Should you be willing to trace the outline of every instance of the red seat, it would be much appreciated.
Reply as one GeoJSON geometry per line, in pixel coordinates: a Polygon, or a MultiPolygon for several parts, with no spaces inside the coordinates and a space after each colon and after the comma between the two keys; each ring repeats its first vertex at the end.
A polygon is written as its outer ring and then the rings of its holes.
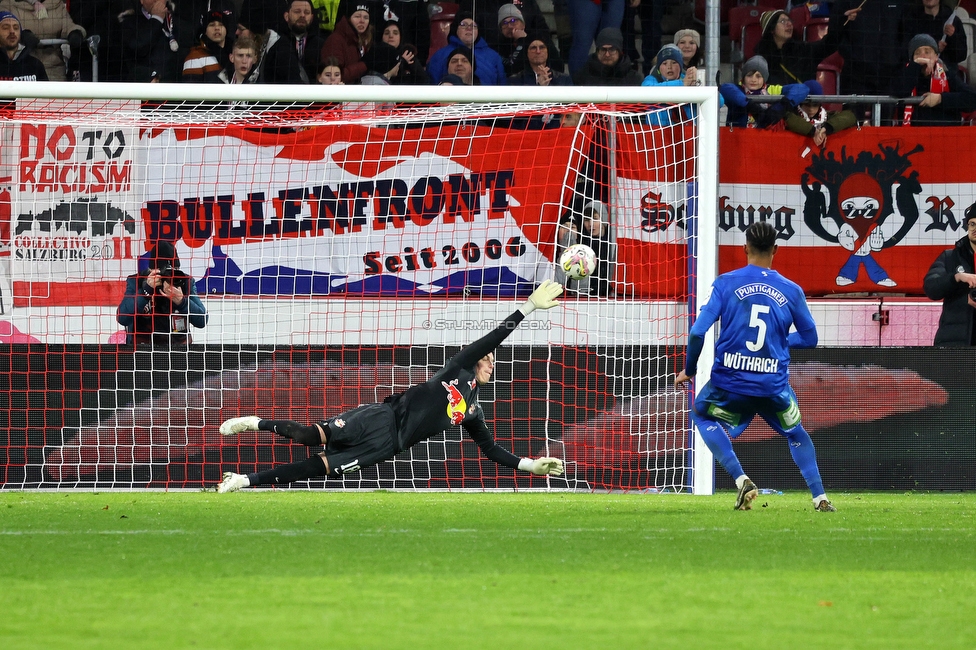
{"type": "Polygon", "coordinates": [[[762,33],[760,22],[762,13],[776,9],[765,6],[740,5],[729,10],[729,33],[732,44],[732,60],[736,67],[736,80],[738,80],[738,73],[741,63],[755,54],[755,48],[761,38],[762,33]]]}
{"type": "Polygon", "coordinates": [[[428,10],[430,14],[430,49],[427,55],[428,62],[433,53],[447,45],[451,25],[460,7],[457,3],[446,2],[431,3],[428,10]]]}
{"type": "MultiPolygon", "coordinates": [[[[822,61],[818,66],[817,75],[816,79],[821,84],[825,95],[836,95],[841,94],[841,72],[843,67],[844,61],[839,53],[835,53],[822,61]]],[[[836,111],[842,108],[842,104],[828,104],[824,107],[829,111],[836,111]]]]}
{"type": "Polygon", "coordinates": [[[802,40],[810,42],[820,41],[826,35],[829,22],[829,18],[812,18],[805,23],[802,32],[802,40]]]}
{"type": "Polygon", "coordinates": [[[811,18],[809,9],[805,3],[792,8],[789,14],[794,26],[794,33],[798,38],[803,32],[804,27],[811,18]]]}
{"type": "MultiPolygon", "coordinates": [[[[720,23],[724,25],[729,23],[729,10],[736,4],[736,0],[721,0],[720,11],[720,23]]],[[[706,17],[706,0],[695,0],[694,7],[694,19],[698,22],[704,24],[706,17]]]]}

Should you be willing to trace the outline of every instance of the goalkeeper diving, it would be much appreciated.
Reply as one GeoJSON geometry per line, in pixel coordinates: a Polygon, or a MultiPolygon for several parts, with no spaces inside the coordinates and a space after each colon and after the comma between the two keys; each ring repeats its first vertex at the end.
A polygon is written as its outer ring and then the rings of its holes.
{"type": "Polygon", "coordinates": [[[460,425],[488,458],[498,464],[538,475],[561,476],[564,471],[563,460],[551,457],[521,458],[500,447],[495,441],[478,400],[479,387],[490,381],[494,368],[494,351],[533,310],[555,308],[563,289],[562,285],[546,279],[535,289],[526,302],[489,333],[461,350],[427,381],[390,396],[381,403],[362,405],[329,419],[308,425],[288,420],[267,420],[254,416],[232,418],[222,423],[218,431],[224,436],[258,430],[268,431],[310,447],[324,447],[324,451],[311,455],[308,459],[249,474],[226,472],[216,490],[221,493],[259,485],[280,485],[322,476],[341,477],[392,458],[398,453],[451,427],[460,425]]]}

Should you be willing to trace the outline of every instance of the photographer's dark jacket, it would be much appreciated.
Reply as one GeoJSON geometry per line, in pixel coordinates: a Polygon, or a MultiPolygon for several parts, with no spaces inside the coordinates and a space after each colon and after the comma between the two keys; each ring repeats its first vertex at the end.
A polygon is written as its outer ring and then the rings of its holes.
{"type": "Polygon", "coordinates": [[[184,288],[184,302],[180,305],[175,307],[170,299],[162,295],[154,295],[144,283],[145,275],[138,274],[127,277],[125,295],[117,310],[117,322],[126,328],[127,335],[126,340],[127,344],[144,344],[162,347],[184,346],[192,342],[189,325],[201,329],[206,326],[208,318],[206,309],[196,291],[195,284],[191,277],[187,276],[184,288]],[[185,331],[173,332],[174,315],[177,316],[177,329],[181,328],[185,331]]]}
{"type": "Polygon", "coordinates": [[[923,285],[926,296],[931,299],[943,301],[942,313],[934,342],[935,346],[968,346],[976,344],[974,337],[974,314],[976,310],[969,306],[967,298],[971,289],[964,283],[956,281],[954,277],[957,272],[974,273],[974,252],[968,238],[964,235],[956,244],[954,248],[945,251],[934,261],[924,279],[923,285]]]}

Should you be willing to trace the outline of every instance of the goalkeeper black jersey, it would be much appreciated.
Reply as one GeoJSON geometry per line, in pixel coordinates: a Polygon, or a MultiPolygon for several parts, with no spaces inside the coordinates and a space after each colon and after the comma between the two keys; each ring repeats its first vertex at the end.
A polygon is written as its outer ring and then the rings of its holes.
{"type": "Polygon", "coordinates": [[[488,458],[501,465],[517,468],[520,459],[495,443],[493,436],[486,423],[483,411],[478,401],[478,387],[474,371],[478,361],[491,352],[508,337],[524,318],[522,311],[516,311],[505,319],[496,329],[465,347],[447,362],[445,366],[427,381],[387,398],[393,409],[397,420],[396,451],[402,451],[451,427],[461,425],[488,458]]]}

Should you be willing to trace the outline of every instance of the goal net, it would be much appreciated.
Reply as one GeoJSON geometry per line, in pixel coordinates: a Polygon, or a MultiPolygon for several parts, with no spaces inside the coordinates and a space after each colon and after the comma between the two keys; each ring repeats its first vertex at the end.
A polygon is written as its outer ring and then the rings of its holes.
{"type": "Polygon", "coordinates": [[[222,438],[217,429],[224,419],[244,415],[315,423],[427,380],[462,347],[488,333],[548,277],[567,285],[559,308],[533,313],[498,347],[494,380],[480,390],[480,400],[497,443],[521,456],[557,456],[567,462],[564,478],[535,477],[490,463],[460,428],[448,430],[376,466],[335,479],[296,483],[292,488],[711,491],[712,459],[691,433],[686,395],[672,387],[698,297],[714,278],[717,114],[714,89],[574,88],[421,88],[72,84],[12,84],[3,92],[21,98],[0,113],[0,221],[4,225],[0,265],[0,395],[7,418],[0,428],[0,482],[6,488],[201,488],[215,485],[223,471],[251,472],[306,458],[308,449],[263,431],[222,438]],[[181,263],[170,279],[189,306],[185,314],[134,313],[153,251],[163,251],[171,243],[181,263]],[[570,243],[587,243],[597,252],[598,268],[589,279],[568,280],[554,262],[570,243]],[[141,332],[145,316],[161,336],[141,332]]]}

